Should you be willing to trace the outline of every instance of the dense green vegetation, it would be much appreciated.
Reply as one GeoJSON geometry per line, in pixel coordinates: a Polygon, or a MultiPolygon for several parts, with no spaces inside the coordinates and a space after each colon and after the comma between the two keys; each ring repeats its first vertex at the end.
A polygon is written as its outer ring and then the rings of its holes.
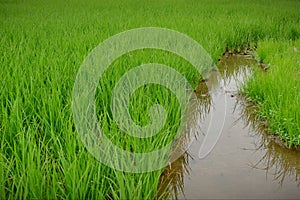
{"type": "Polygon", "coordinates": [[[286,142],[289,147],[294,146],[300,146],[300,102],[299,98],[300,92],[300,40],[292,41],[276,41],[269,39],[258,43],[257,54],[257,59],[261,62],[263,62],[262,67],[267,72],[262,72],[261,68],[256,70],[253,77],[249,78],[248,82],[244,89],[244,93],[247,95],[247,99],[258,107],[257,110],[258,125],[260,123],[267,128],[268,132],[279,136],[279,138],[286,142]]]}
{"type": "MultiPolygon", "coordinates": [[[[98,163],[86,150],[80,140],[75,129],[71,110],[73,85],[80,65],[93,48],[110,36],[132,28],[152,26],[170,28],[186,34],[198,41],[211,55],[216,62],[226,49],[241,51],[246,48],[254,48],[258,45],[258,59],[271,64],[267,74],[255,74],[247,84],[245,92],[249,100],[259,105],[261,109],[259,116],[268,122],[271,132],[278,134],[291,144],[299,145],[299,79],[298,71],[299,52],[293,52],[293,45],[299,49],[300,25],[300,2],[296,0],[282,1],[234,1],[226,0],[208,1],[197,1],[169,0],[162,2],[157,0],[149,1],[128,0],[124,1],[63,1],[53,0],[49,1],[1,0],[0,5],[0,83],[0,198],[52,198],[66,199],[104,198],[121,199],[130,198],[143,199],[156,198],[160,177],[164,169],[142,174],[133,174],[116,171],[98,163]]],[[[103,81],[99,83],[104,90],[98,92],[103,101],[98,101],[98,113],[103,112],[105,107],[109,103],[112,86],[123,73],[138,64],[156,61],[172,66],[184,74],[194,84],[200,76],[190,72],[189,63],[167,52],[146,50],[139,52],[134,52],[119,59],[105,75],[108,82],[103,81]]],[[[143,125],[150,121],[146,111],[154,103],[161,103],[167,108],[170,126],[163,130],[174,134],[179,118],[175,100],[166,90],[156,85],[151,85],[138,91],[133,98],[132,109],[133,118],[143,125]],[[146,98],[151,94],[159,98],[146,98]]],[[[159,146],[169,142],[173,138],[162,132],[153,141],[145,141],[141,150],[137,139],[130,148],[134,151],[149,151],[153,147],[152,142],[159,146]]],[[[104,120],[99,113],[99,119],[112,136],[120,132],[112,122],[104,120]]],[[[124,137],[114,142],[124,144],[132,142],[132,138],[124,137]]]]}

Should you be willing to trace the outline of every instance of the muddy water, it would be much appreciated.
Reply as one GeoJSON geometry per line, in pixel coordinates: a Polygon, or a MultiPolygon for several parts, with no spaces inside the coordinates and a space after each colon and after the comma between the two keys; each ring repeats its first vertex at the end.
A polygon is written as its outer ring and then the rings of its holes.
{"type": "Polygon", "coordinates": [[[250,56],[226,56],[218,64],[218,69],[222,77],[212,76],[213,84],[210,95],[204,85],[199,84],[198,92],[198,96],[202,105],[200,105],[202,113],[196,121],[196,127],[198,127],[197,136],[186,154],[172,167],[176,176],[175,187],[173,184],[173,198],[185,199],[230,198],[252,198],[267,198],[300,199],[300,152],[292,151],[275,143],[273,139],[262,131],[259,127],[255,127],[256,122],[253,119],[253,108],[247,107],[241,97],[237,93],[239,87],[246,77],[251,74],[251,68],[255,67],[256,62],[250,56]],[[220,101],[216,98],[223,99],[226,97],[226,110],[225,122],[219,140],[209,155],[202,159],[199,159],[199,150],[203,142],[204,135],[209,131],[213,131],[222,120],[216,120],[211,123],[211,115],[222,116],[222,109],[219,109],[224,105],[224,101],[220,101]]]}

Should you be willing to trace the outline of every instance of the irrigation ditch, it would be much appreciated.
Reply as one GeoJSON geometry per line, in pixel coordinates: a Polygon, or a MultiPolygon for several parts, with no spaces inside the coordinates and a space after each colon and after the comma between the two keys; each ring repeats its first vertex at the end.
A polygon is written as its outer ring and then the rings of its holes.
{"type": "Polygon", "coordinates": [[[258,120],[256,116],[256,106],[247,102],[243,96],[239,91],[240,87],[252,73],[254,68],[260,66],[263,74],[267,71],[263,68],[265,64],[257,62],[249,52],[241,54],[226,52],[218,62],[218,67],[219,73],[212,72],[210,79],[213,83],[213,87],[210,93],[204,82],[199,82],[196,92],[200,104],[194,105],[197,115],[191,120],[191,125],[196,131],[194,136],[196,139],[192,144],[187,152],[165,169],[160,180],[158,197],[165,197],[161,195],[167,190],[169,195],[174,199],[217,198],[284,198],[295,199],[299,198],[300,190],[300,154],[299,149],[290,148],[281,140],[277,137],[268,133],[266,128],[267,124],[258,120]],[[213,114],[217,115],[216,104],[224,102],[217,101],[216,96],[226,96],[227,112],[223,131],[220,139],[212,152],[204,159],[198,159],[199,149],[202,144],[203,139],[207,130],[213,128],[213,124],[218,122],[210,122],[210,116],[213,114]]]}

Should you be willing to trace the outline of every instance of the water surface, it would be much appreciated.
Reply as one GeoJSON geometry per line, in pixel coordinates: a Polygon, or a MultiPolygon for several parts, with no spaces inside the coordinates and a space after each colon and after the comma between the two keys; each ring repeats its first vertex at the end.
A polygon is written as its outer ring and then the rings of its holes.
{"type": "Polygon", "coordinates": [[[251,68],[257,67],[254,59],[249,56],[224,56],[218,64],[220,76],[215,73],[210,78],[213,83],[210,95],[204,83],[200,83],[197,92],[199,98],[201,103],[198,107],[200,111],[198,118],[192,124],[197,130],[196,138],[185,155],[171,167],[174,175],[172,190],[173,198],[188,199],[229,198],[274,199],[300,199],[300,152],[289,150],[278,144],[267,134],[255,127],[256,122],[253,118],[253,108],[246,105],[246,104],[238,94],[238,89],[247,76],[251,76],[251,68]],[[226,114],[224,126],[220,137],[216,145],[209,155],[203,159],[199,159],[199,150],[203,142],[203,139],[209,128],[211,132],[222,120],[214,117],[215,121],[211,121],[211,115],[222,116],[222,113],[218,113],[221,107],[224,106],[224,95],[226,98],[226,114]]]}

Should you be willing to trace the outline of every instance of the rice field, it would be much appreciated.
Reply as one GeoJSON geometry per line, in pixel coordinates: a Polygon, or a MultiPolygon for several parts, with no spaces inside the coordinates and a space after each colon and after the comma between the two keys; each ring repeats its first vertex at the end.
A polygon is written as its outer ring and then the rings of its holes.
{"type": "MultiPolygon", "coordinates": [[[[264,123],[271,134],[276,134],[290,146],[300,146],[300,116],[299,112],[300,66],[300,1],[294,0],[283,1],[275,0],[258,1],[200,0],[191,0],[141,1],[135,0],[113,1],[91,0],[87,1],[71,0],[64,1],[52,0],[48,1],[38,0],[0,0],[0,83],[0,199],[157,199],[169,197],[168,188],[161,192],[160,178],[165,169],[144,173],[129,173],[115,170],[100,163],[86,150],[77,133],[74,122],[72,110],[72,93],[75,80],[79,69],[84,60],[96,46],[111,36],[130,29],[142,27],[161,27],[171,29],[185,34],[197,41],[211,56],[216,63],[225,51],[242,53],[250,49],[256,55],[258,62],[264,62],[265,73],[258,67],[256,72],[246,83],[242,90],[249,102],[253,102],[259,109],[257,116],[259,123],[264,123]]],[[[171,53],[161,50],[145,49],[126,54],[113,63],[100,80],[96,94],[96,108],[98,120],[107,136],[117,145],[128,151],[137,152],[148,152],[166,145],[174,139],[180,122],[180,110],[175,96],[166,89],[158,85],[148,85],[137,90],[131,99],[129,110],[134,121],[143,127],[151,121],[147,111],[154,104],[161,104],[167,112],[166,125],[155,137],[143,140],[124,135],[118,128],[108,108],[111,100],[114,86],[124,73],[138,65],[145,63],[160,63],[171,66],[186,77],[195,89],[201,76],[186,60],[171,53]]]]}

